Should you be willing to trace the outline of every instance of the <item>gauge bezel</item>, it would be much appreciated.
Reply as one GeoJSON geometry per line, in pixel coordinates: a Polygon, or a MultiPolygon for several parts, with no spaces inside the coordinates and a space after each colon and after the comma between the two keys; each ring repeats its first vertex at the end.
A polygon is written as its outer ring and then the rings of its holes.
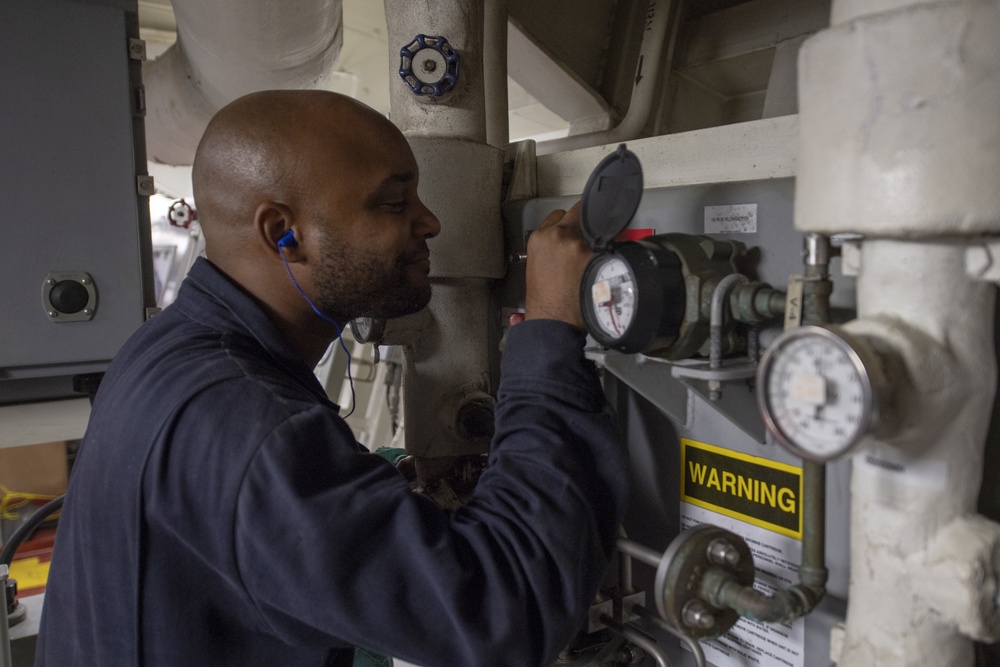
{"type": "Polygon", "coordinates": [[[760,361],[757,372],[757,404],[766,428],[780,445],[790,452],[806,460],[822,463],[843,458],[856,451],[865,438],[874,431],[880,415],[872,376],[875,366],[873,355],[864,341],[832,325],[806,325],[781,333],[772,343],[760,361]],[[779,356],[792,343],[805,338],[818,338],[835,346],[846,354],[860,379],[862,395],[862,412],[858,427],[844,444],[828,454],[818,454],[786,432],[776,420],[770,405],[770,391],[772,380],[772,371],[779,356]]]}

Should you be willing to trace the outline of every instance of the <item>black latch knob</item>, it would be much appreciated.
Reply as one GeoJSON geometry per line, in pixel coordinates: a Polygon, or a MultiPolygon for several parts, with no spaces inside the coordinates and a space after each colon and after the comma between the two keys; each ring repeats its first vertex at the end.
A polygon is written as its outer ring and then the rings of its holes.
{"type": "Polygon", "coordinates": [[[74,280],[65,280],[55,283],[50,293],[50,302],[55,309],[64,314],[73,314],[82,311],[87,305],[90,299],[90,293],[84,285],[74,280]]]}

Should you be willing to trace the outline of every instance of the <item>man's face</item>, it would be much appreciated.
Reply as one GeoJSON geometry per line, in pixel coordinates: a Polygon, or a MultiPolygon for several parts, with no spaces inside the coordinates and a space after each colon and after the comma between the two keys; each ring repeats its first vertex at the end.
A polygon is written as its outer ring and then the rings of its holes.
{"type": "Polygon", "coordinates": [[[426,306],[431,296],[428,252],[424,242],[414,248],[402,251],[395,248],[377,248],[372,244],[358,244],[327,233],[321,239],[322,260],[312,273],[318,309],[342,321],[361,316],[366,316],[387,319],[414,313],[426,306]]]}
{"type": "Polygon", "coordinates": [[[366,316],[388,319],[414,313],[428,304],[431,294],[429,253],[426,240],[439,232],[440,226],[436,218],[422,203],[417,194],[417,167],[409,148],[402,136],[386,136],[375,142],[362,142],[356,149],[357,158],[348,166],[331,170],[333,183],[325,193],[317,193],[317,203],[313,211],[321,254],[312,269],[312,285],[317,305],[323,312],[340,321],[366,316]]]}

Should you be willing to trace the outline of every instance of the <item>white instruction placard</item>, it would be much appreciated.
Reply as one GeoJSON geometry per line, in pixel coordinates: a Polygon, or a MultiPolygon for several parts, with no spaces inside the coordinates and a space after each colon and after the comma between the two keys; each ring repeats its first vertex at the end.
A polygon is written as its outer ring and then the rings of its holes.
{"type": "Polygon", "coordinates": [[[704,211],[704,233],[757,233],[757,203],[751,204],[740,204],[713,206],[705,206],[704,211]]]}
{"type": "MultiPolygon", "coordinates": [[[[708,661],[718,667],[804,667],[805,620],[801,617],[790,624],[769,624],[741,618],[728,633],[717,639],[702,644],[708,661]]],[[[787,588],[798,581],[797,569],[801,559],[801,541],[685,502],[681,502],[681,529],[686,530],[706,522],[724,528],[742,537],[752,550],[756,572],[755,588],[768,595],[772,595],[776,589],[787,588]]]]}

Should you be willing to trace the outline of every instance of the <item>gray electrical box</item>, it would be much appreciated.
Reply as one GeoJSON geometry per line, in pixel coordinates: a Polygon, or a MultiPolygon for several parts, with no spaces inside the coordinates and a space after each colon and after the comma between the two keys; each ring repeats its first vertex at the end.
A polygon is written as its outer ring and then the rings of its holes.
{"type": "Polygon", "coordinates": [[[73,394],[73,377],[102,372],[128,336],[143,322],[154,303],[148,199],[153,187],[146,170],[141,65],[144,52],[138,33],[137,3],[133,0],[3,0],[0,6],[0,130],[4,172],[0,182],[0,228],[3,232],[3,257],[0,261],[0,404],[38,400],[73,394]]]}

